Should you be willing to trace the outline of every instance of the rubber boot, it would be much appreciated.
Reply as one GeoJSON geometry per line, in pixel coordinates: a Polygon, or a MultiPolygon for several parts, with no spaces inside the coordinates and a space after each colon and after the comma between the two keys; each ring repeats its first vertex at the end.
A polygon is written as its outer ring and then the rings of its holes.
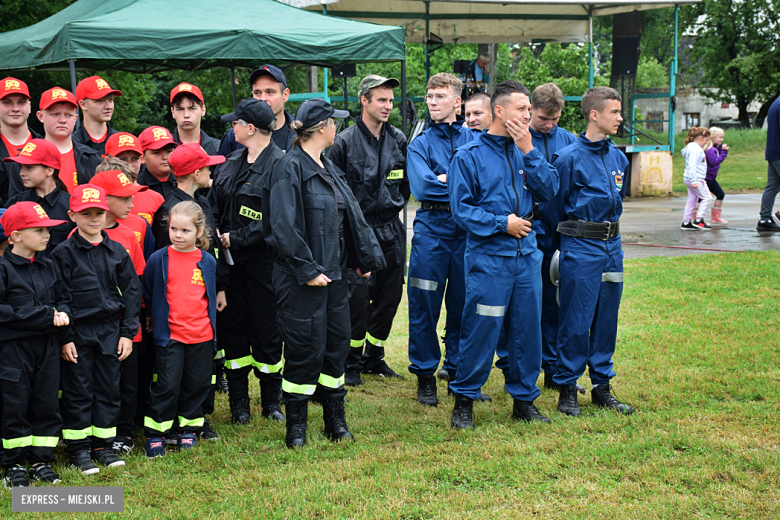
{"type": "Polygon", "coordinates": [[[350,432],[346,423],[344,401],[343,397],[333,398],[330,396],[323,400],[323,408],[324,432],[327,438],[335,442],[348,441],[354,440],[354,435],[350,432]]]}
{"type": "Polygon", "coordinates": [[[721,218],[722,211],[722,207],[713,207],[711,210],[711,222],[724,225],[730,222],[721,218]]]}
{"type": "Polygon", "coordinates": [[[248,392],[248,375],[233,377],[228,376],[229,396],[229,403],[233,424],[246,424],[250,422],[251,418],[250,404],[248,392]]]}
{"type": "Polygon", "coordinates": [[[452,412],[451,423],[451,428],[462,429],[473,428],[473,400],[465,396],[455,394],[455,405],[452,412]]]}
{"type": "Polygon", "coordinates": [[[286,416],[286,436],[285,440],[287,448],[293,448],[305,446],[307,442],[306,433],[308,426],[308,401],[294,401],[286,400],[285,406],[286,416]]]}
{"type": "Polygon", "coordinates": [[[277,380],[266,380],[260,379],[262,416],[273,420],[277,422],[284,422],[285,418],[280,405],[282,392],[281,385],[281,381],[277,380]]]}

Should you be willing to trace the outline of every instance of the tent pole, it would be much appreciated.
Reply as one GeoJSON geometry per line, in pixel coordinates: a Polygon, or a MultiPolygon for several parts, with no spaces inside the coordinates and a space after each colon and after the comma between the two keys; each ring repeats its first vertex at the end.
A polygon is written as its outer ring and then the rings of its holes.
{"type": "MultiPolygon", "coordinates": [[[[323,67],[323,85],[324,97],[326,101],[331,102],[328,94],[328,68],[323,67]]],[[[327,5],[323,1],[322,7],[323,5],[323,14],[327,16],[327,5]]]]}
{"type": "Polygon", "coordinates": [[[232,93],[233,109],[235,110],[237,107],[237,98],[236,87],[235,68],[231,67],[230,71],[231,75],[231,85],[232,93]]]}
{"type": "Polygon", "coordinates": [[[593,88],[594,84],[594,46],[593,37],[592,14],[589,18],[589,69],[588,82],[589,88],[593,88]]]}
{"type": "MultiPolygon", "coordinates": [[[[401,115],[402,131],[405,136],[407,135],[407,108],[406,85],[406,62],[405,60],[401,62],[401,115]]],[[[408,201],[404,208],[403,216],[404,238],[404,271],[406,275],[407,260],[406,262],[408,246],[407,239],[408,228],[407,230],[408,216],[408,201]]]]}
{"type": "Polygon", "coordinates": [[[71,79],[72,91],[75,95],[77,83],[76,81],[75,62],[73,59],[69,59],[70,79],[71,79]]]}
{"type": "Polygon", "coordinates": [[[348,94],[347,83],[347,79],[348,78],[344,77],[344,85],[343,90],[345,107],[344,109],[348,111],[348,94]]]}
{"type": "Polygon", "coordinates": [[[676,93],[676,78],[678,63],[678,24],[679,6],[675,4],[674,19],[674,57],[671,65],[670,76],[669,123],[669,139],[670,151],[673,155],[675,151],[675,145],[676,93]]]}
{"type": "Polygon", "coordinates": [[[426,9],[426,15],[425,19],[426,23],[425,38],[425,43],[424,45],[426,61],[425,63],[426,77],[426,84],[430,77],[430,52],[429,45],[428,41],[430,40],[430,23],[429,16],[430,6],[430,2],[426,1],[425,3],[426,9]]]}

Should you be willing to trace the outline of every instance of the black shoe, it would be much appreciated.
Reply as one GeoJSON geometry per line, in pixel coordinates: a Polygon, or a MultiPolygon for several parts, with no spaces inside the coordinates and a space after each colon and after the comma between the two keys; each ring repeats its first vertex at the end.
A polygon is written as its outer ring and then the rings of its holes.
{"type": "Polygon", "coordinates": [[[702,219],[700,220],[692,222],[694,226],[696,226],[701,229],[706,230],[711,230],[711,226],[708,224],[702,219]]]}
{"type": "Polygon", "coordinates": [[[432,375],[419,375],[418,378],[417,401],[421,404],[434,407],[438,405],[436,378],[432,375]]]}
{"type": "Polygon", "coordinates": [[[441,367],[436,374],[437,379],[445,381],[449,381],[450,380],[450,376],[449,372],[445,369],[441,367]]]}
{"type": "Polygon", "coordinates": [[[345,385],[352,387],[362,386],[363,382],[360,375],[360,369],[350,367],[345,369],[345,385]]]}
{"type": "Polygon", "coordinates": [[[50,465],[43,463],[32,465],[30,472],[30,479],[43,483],[57,484],[61,481],[60,476],[52,470],[50,465]]]}
{"type": "Polygon", "coordinates": [[[630,415],[634,412],[629,405],[622,403],[613,396],[610,392],[612,388],[608,382],[607,384],[601,384],[592,389],[591,393],[592,401],[594,404],[602,408],[612,409],[626,415],[630,415]]]}
{"type": "Polygon", "coordinates": [[[473,400],[465,396],[455,394],[455,405],[452,412],[451,425],[452,428],[461,429],[473,428],[473,400]]]}
{"type": "Polygon", "coordinates": [[[354,435],[350,432],[346,423],[344,403],[343,399],[339,398],[334,400],[326,399],[323,405],[323,418],[325,426],[324,432],[327,438],[335,442],[348,441],[354,440],[354,435]]]}
{"type": "Polygon", "coordinates": [[[761,219],[758,223],[756,227],[757,231],[780,232],[780,226],[771,219],[767,220],[761,219]]]}
{"type": "Polygon", "coordinates": [[[19,487],[28,487],[28,477],[27,470],[23,467],[19,465],[16,465],[5,469],[4,484],[6,488],[19,487]]]}
{"type": "Polygon", "coordinates": [[[229,403],[231,414],[231,419],[234,424],[249,424],[251,417],[250,402],[248,392],[248,378],[245,374],[244,376],[234,377],[228,379],[229,391],[229,403]]]}
{"type": "Polygon", "coordinates": [[[576,385],[570,385],[566,386],[562,385],[559,388],[559,398],[557,408],[558,411],[564,414],[572,416],[580,416],[580,410],[577,398],[577,389],[576,385]]]}
{"type": "MultiPolygon", "coordinates": [[[[543,388],[548,389],[559,391],[559,386],[554,382],[552,374],[544,373],[544,381],[543,388]]],[[[585,395],[585,387],[575,382],[575,385],[579,393],[585,395]]]]}
{"type": "Polygon", "coordinates": [[[285,440],[287,448],[293,448],[305,446],[307,442],[306,433],[308,426],[308,403],[305,401],[289,401],[285,404],[286,418],[286,436],[285,440]]]}
{"type": "Polygon", "coordinates": [[[382,377],[386,377],[400,379],[404,379],[404,377],[400,375],[391,369],[383,359],[381,359],[374,362],[373,366],[370,366],[370,368],[364,368],[361,373],[367,374],[378,375],[382,377]]]}
{"type": "Polygon", "coordinates": [[[692,231],[697,231],[701,230],[701,228],[695,225],[694,225],[692,221],[687,222],[689,223],[682,223],[680,227],[681,230],[692,231]]]}
{"type": "Polygon", "coordinates": [[[271,380],[260,380],[261,396],[262,416],[278,422],[285,422],[285,417],[281,408],[281,398],[282,394],[281,385],[281,381],[271,380]]]}
{"type": "Polygon", "coordinates": [[[134,447],[133,441],[131,437],[122,435],[118,435],[113,441],[111,449],[115,452],[117,456],[125,456],[129,455],[134,447]]]}
{"type": "Polygon", "coordinates": [[[99,469],[91,460],[89,452],[84,451],[76,454],[71,457],[70,465],[75,468],[81,471],[82,475],[90,475],[99,473],[99,469]]]}
{"type": "Polygon", "coordinates": [[[111,468],[125,466],[125,461],[118,458],[116,454],[113,450],[105,448],[101,448],[92,451],[92,459],[102,465],[111,468]]]}
{"type": "Polygon", "coordinates": [[[220,436],[212,429],[208,420],[204,418],[204,424],[199,433],[200,437],[204,440],[220,440],[220,436]]]}
{"type": "Polygon", "coordinates": [[[550,419],[542,415],[535,406],[533,401],[525,401],[514,399],[512,419],[523,420],[527,422],[536,422],[551,423],[550,419]]]}

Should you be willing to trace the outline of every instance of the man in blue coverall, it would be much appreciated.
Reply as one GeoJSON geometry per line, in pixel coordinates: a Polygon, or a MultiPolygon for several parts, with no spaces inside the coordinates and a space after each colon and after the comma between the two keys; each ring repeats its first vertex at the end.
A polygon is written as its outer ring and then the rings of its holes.
{"type": "Polygon", "coordinates": [[[560,387],[558,410],[566,415],[579,416],[576,381],[588,367],[592,385],[591,398],[595,405],[628,414],[633,410],[612,396],[610,382],[614,375],[612,357],[615,351],[619,308],[623,283],[623,255],[618,221],[622,213],[622,202],[625,192],[624,180],[628,162],[624,154],[614,146],[608,136],[615,134],[621,121],[621,98],[618,92],[608,87],[596,87],[588,90],[582,98],[582,109],[588,128],[577,141],[553,155],[553,163],[560,175],[558,230],[560,234],[560,311],[556,371],[552,381],[560,387]]]}
{"type": "Polygon", "coordinates": [[[461,327],[459,359],[456,376],[449,386],[455,395],[455,404],[452,414],[452,426],[459,429],[473,427],[472,405],[489,375],[499,338],[505,331],[508,350],[509,373],[505,387],[514,400],[512,418],[528,421],[550,422],[532,403],[540,393],[536,385],[541,363],[541,327],[540,322],[542,287],[541,272],[542,253],[537,249],[535,234],[529,227],[534,200],[547,201],[558,192],[558,175],[539,149],[534,147],[529,127],[531,105],[529,90],[517,81],[506,81],[496,86],[491,98],[493,121],[489,130],[457,151],[450,167],[449,192],[453,218],[467,233],[465,260],[466,296],[461,327]]]}
{"type": "Polygon", "coordinates": [[[409,322],[409,371],[418,377],[417,401],[424,405],[436,406],[438,402],[435,376],[441,357],[437,327],[443,297],[447,310],[445,345],[447,354],[444,368],[453,374],[457,365],[458,341],[465,292],[463,264],[466,236],[452,218],[447,184],[450,162],[457,149],[481,134],[467,128],[462,120],[456,120],[456,110],[461,101],[462,82],[452,74],[440,73],[431,77],[427,85],[426,99],[431,120],[427,129],[409,144],[407,151],[407,169],[412,195],[422,204],[415,217],[407,284],[409,322]]]}

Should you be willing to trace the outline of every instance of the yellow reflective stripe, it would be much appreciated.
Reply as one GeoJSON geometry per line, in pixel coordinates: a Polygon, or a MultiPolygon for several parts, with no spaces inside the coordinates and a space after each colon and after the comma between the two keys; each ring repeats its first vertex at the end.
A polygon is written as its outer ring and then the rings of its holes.
{"type": "Polygon", "coordinates": [[[320,374],[318,381],[318,383],[326,387],[331,388],[338,388],[344,385],[345,377],[342,373],[342,377],[336,378],[332,377],[325,374],[320,374]]]}
{"type": "Polygon", "coordinates": [[[241,358],[230,360],[226,360],[225,365],[226,363],[226,368],[231,369],[238,369],[246,366],[250,366],[254,365],[254,361],[253,356],[249,355],[241,358]]]}
{"type": "Polygon", "coordinates": [[[150,428],[160,432],[165,432],[171,429],[174,421],[173,420],[162,422],[164,423],[158,423],[148,416],[144,417],[144,427],[150,428]]]}
{"type": "Polygon", "coordinates": [[[97,437],[102,439],[106,439],[116,437],[116,427],[110,428],[103,428],[97,427],[93,425],[92,428],[92,436],[97,437]]]}
{"type": "Polygon", "coordinates": [[[219,259],[219,250],[218,248],[214,248],[214,254],[216,259],[219,259]]]}
{"type": "Polygon", "coordinates": [[[283,367],[283,362],[281,361],[276,364],[269,364],[258,362],[253,360],[253,365],[262,373],[277,373],[281,371],[283,367]]]}
{"type": "Polygon", "coordinates": [[[262,213],[254,210],[248,207],[242,205],[239,211],[239,215],[244,216],[253,220],[262,220],[262,213]]]}
{"type": "Polygon", "coordinates": [[[86,438],[92,434],[92,428],[91,426],[81,430],[75,430],[63,429],[62,433],[63,439],[68,440],[81,440],[86,438]]]}
{"type": "Polygon", "coordinates": [[[180,428],[191,427],[202,427],[204,424],[204,418],[202,417],[194,419],[187,419],[179,415],[178,419],[180,428]]]}
{"type": "Polygon", "coordinates": [[[217,381],[216,374],[213,374],[211,378],[211,383],[212,385],[216,384],[216,379],[217,381]]]}
{"type": "Polygon", "coordinates": [[[391,180],[403,179],[404,175],[404,173],[403,169],[398,169],[394,170],[391,170],[388,175],[386,179],[391,180]]]}
{"type": "Polygon", "coordinates": [[[352,339],[350,342],[350,346],[353,348],[362,348],[364,345],[365,338],[363,339],[352,339]]]}
{"type": "Polygon", "coordinates": [[[379,347],[383,347],[387,339],[383,340],[376,338],[369,334],[367,334],[367,341],[372,344],[379,347]]]}
{"type": "Polygon", "coordinates": [[[153,382],[155,382],[156,383],[158,379],[158,375],[159,374],[155,373],[153,375],[153,382]]]}
{"type": "Polygon", "coordinates": [[[58,395],[58,399],[61,399],[63,395],[63,391],[61,390],[59,390],[58,395]]]}
{"type": "Polygon", "coordinates": [[[225,353],[224,349],[222,349],[217,351],[214,358],[215,360],[224,359],[225,355],[225,353]]]}
{"type": "Polygon", "coordinates": [[[11,449],[32,446],[33,438],[32,434],[31,436],[22,437],[11,439],[3,439],[2,443],[4,449],[11,449]]]}
{"type": "Polygon", "coordinates": [[[313,395],[316,389],[316,385],[303,385],[295,384],[290,382],[285,379],[282,379],[282,388],[284,392],[290,393],[306,395],[313,395]]]}
{"type": "Polygon", "coordinates": [[[32,446],[39,447],[56,447],[58,443],[59,439],[58,437],[32,436],[32,446]]]}

